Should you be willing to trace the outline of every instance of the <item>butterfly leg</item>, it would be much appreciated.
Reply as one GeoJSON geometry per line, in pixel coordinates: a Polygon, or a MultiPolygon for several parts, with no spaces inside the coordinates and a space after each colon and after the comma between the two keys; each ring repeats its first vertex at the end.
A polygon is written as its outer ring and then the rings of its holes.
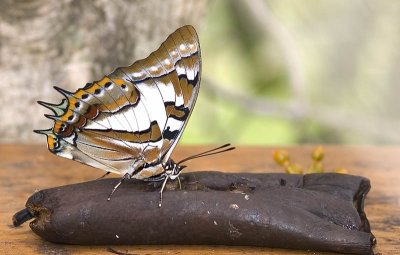
{"type": "Polygon", "coordinates": [[[162,205],[163,191],[169,178],[169,174],[168,176],[167,174],[164,180],[160,191],[160,196],[159,205],[160,209],[162,205]]]}
{"type": "Polygon", "coordinates": [[[130,179],[131,177],[132,176],[128,173],[126,173],[115,186],[112,190],[107,200],[108,201],[112,200],[111,199],[111,197],[116,190],[122,183],[125,179],[130,179]]]}
{"type": "Polygon", "coordinates": [[[179,177],[177,177],[179,186],[180,191],[182,188],[181,182],[179,177]]]}

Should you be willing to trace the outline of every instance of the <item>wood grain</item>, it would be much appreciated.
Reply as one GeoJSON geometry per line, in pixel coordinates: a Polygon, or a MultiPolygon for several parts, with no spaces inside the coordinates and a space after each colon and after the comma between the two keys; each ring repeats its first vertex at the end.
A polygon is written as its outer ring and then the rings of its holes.
{"type": "MultiPolygon", "coordinates": [[[[0,222],[0,254],[111,254],[105,246],[83,246],[61,245],[54,244],[43,241],[32,232],[27,224],[17,228],[12,227],[11,219],[13,214],[24,207],[25,200],[36,190],[62,185],[91,180],[101,176],[102,172],[75,162],[57,157],[49,153],[43,145],[0,145],[0,189],[1,193],[0,222]]],[[[388,254],[399,254],[400,248],[400,174],[399,170],[400,160],[400,147],[357,147],[325,146],[326,157],[324,161],[327,168],[346,167],[351,174],[364,176],[371,180],[372,188],[366,200],[365,209],[378,243],[374,249],[375,253],[388,254]]],[[[234,151],[212,157],[195,160],[189,163],[188,171],[203,170],[216,170],[228,172],[279,172],[283,171],[273,162],[271,154],[274,148],[260,147],[242,147],[234,151]]],[[[253,247],[194,246],[118,246],[113,248],[119,251],[137,254],[226,254],[311,254],[305,251],[294,251],[253,247]]],[[[286,148],[290,153],[292,160],[307,166],[311,161],[309,155],[313,145],[286,148]]],[[[203,146],[195,147],[179,146],[173,156],[177,160],[194,153],[202,151],[207,148],[203,146]]]]}

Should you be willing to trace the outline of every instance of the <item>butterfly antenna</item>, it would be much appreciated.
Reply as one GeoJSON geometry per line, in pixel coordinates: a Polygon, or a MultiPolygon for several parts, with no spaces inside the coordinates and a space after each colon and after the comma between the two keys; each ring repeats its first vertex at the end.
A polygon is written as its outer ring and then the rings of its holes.
{"type": "Polygon", "coordinates": [[[228,147],[232,145],[230,144],[225,144],[223,145],[218,147],[207,151],[201,152],[201,153],[190,156],[182,160],[177,163],[178,165],[184,162],[197,158],[208,156],[225,152],[235,149],[235,147],[228,147]]]}
{"type": "Polygon", "coordinates": [[[34,130],[32,131],[38,134],[47,135],[52,134],[52,129],[50,128],[51,129],[39,130],[34,130]]]}
{"type": "Polygon", "coordinates": [[[205,151],[198,154],[192,155],[193,156],[197,156],[208,153],[224,148],[225,148],[231,145],[232,144],[227,143],[229,144],[225,144],[221,146],[205,151]]]}

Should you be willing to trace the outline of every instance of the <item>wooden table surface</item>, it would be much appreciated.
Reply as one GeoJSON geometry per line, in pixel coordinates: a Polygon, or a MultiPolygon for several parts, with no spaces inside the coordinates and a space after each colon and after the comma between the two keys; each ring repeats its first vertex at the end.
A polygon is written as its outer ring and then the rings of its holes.
{"type": "MultiPolygon", "coordinates": [[[[23,208],[27,199],[34,191],[51,187],[92,180],[99,177],[103,172],[81,164],[55,156],[48,152],[44,145],[0,145],[0,226],[0,254],[111,254],[105,246],[85,246],[53,244],[42,240],[31,231],[27,223],[17,228],[13,228],[11,219],[14,213],[23,208]]],[[[385,147],[365,146],[359,147],[325,146],[326,156],[324,162],[328,168],[346,167],[350,174],[365,176],[371,180],[372,188],[366,200],[365,210],[378,243],[374,249],[375,253],[386,254],[400,254],[400,147],[385,147]]],[[[240,147],[235,151],[211,157],[191,161],[185,171],[206,170],[216,170],[228,172],[282,172],[281,168],[274,163],[271,155],[274,148],[264,147],[240,147]]],[[[111,247],[119,251],[134,254],[266,254],[316,254],[311,252],[253,247],[199,246],[174,246],[123,246],[111,247]]],[[[287,148],[293,160],[306,166],[310,163],[310,152],[314,146],[300,146],[287,148]]],[[[209,147],[178,146],[172,157],[178,160],[194,153],[202,151],[209,147]]]]}

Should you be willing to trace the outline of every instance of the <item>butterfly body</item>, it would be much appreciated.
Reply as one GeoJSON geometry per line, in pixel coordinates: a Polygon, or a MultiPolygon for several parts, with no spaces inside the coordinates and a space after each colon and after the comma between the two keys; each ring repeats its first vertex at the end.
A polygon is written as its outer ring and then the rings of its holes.
{"type": "Polygon", "coordinates": [[[199,42],[194,27],[184,26],[175,31],[162,43],[160,47],[146,58],[135,62],[131,66],[118,68],[101,79],[88,84],[74,92],[71,92],[55,87],[65,97],[60,104],[39,103],[53,111],[54,115],[45,115],[55,122],[51,129],[35,131],[47,136],[48,149],[56,155],[71,159],[110,172],[116,173],[128,178],[143,179],[147,180],[175,178],[180,172],[180,167],[175,165],[170,158],[171,154],[183,132],[194,106],[200,88],[201,59],[199,42]]]}

